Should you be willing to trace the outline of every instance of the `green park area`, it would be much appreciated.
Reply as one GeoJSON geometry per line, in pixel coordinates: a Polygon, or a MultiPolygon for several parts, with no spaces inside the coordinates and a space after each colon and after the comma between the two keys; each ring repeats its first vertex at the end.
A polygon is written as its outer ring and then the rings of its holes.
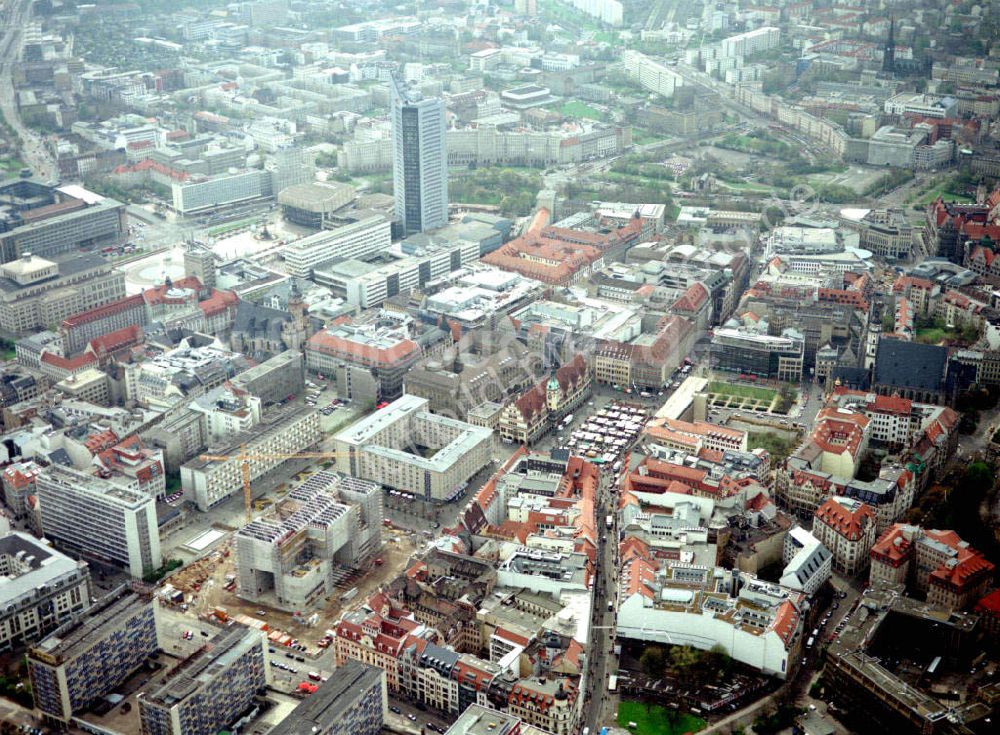
{"type": "Polygon", "coordinates": [[[916,199],[915,204],[919,206],[925,206],[939,197],[943,197],[946,201],[959,203],[962,204],[974,202],[974,198],[966,195],[950,191],[951,186],[951,182],[946,182],[940,185],[935,186],[924,192],[916,199]]]}
{"type": "Polygon", "coordinates": [[[797,441],[775,432],[765,431],[757,432],[753,431],[748,434],[748,448],[752,450],[758,448],[762,448],[770,454],[772,466],[777,465],[789,456],[796,447],[797,441]]]}
{"type": "Polygon", "coordinates": [[[453,170],[449,179],[449,196],[452,202],[496,206],[504,216],[527,216],[534,210],[537,193],[542,188],[540,171],[529,169],[518,169],[507,167],[485,167],[474,170],[453,170]]]}
{"type": "Polygon", "coordinates": [[[257,223],[261,219],[258,217],[252,217],[228,223],[214,227],[208,230],[209,237],[216,237],[242,229],[249,227],[257,223]]]}
{"type": "Polygon", "coordinates": [[[605,115],[601,112],[593,107],[583,102],[577,100],[573,100],[564,103],[557,108],[558,112],[565,117],[582,118],[596,120],[600,121],[605,119],[605,115]]]}
{"type": "Polygon", "coordinates": [[[624,701],[619,704],[617,724],[622,727],[637,735],[682,735],[686,733],[693,733],[705,728],[706,722],[698,717],[661,706],[631,701],[624,701]],[[628,723],[635,723],[635,727],[630,727],[628,723]]]}
{"type": "Polygon", "coordinates": [[[728,383],[718,381],[714,381],[709,384],[708,389],[710,393],[717,394],[721,396],[729,396],[765,402],[770,402],[776,394],[776,391],[766,388],[728,383]]]}
{"type": "Polygon", "coordinates": [[[0,179],[5,178],[15,177],[20,174],[20,170],[24,167],[24,163],[15,156],[0,156],[0,179]]]}
{"type": "Polygon", "coordinates": [[[711,405],[726,408],[747,411],[756,411],[786,414],[797,399],[797,393],[789,384],[783,384],[779,390],[755,386],[728,383],[720,381],[714,381],[708,384],[709,401],[711,405]]]}

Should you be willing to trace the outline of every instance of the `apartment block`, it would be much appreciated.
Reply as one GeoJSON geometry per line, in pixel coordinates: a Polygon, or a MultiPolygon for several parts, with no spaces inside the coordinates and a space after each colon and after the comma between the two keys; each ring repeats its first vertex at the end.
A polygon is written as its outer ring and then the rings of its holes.
{"type": "Polygon", "coordinates": [[[647,90],[668,98],[672,97],[677,88],[683,86],[684,82],[683,77],[675,71],[640,52],[632,50],[627,50],[622,53],[622,60],[627,74],[641,86],[647,90]]]}
{"type": "Polygon", "coordinates": [[[28,651],[28,668],[36,707],[46,719],[55,723],[68,723],[72,717],[95,701],[112,692],[158,650],[157,607],[150,596],[139,594],[126,587],[121,587],[100,600],[82,615],[58,628],[28,651]]]}
{"type": "Polygon", "coordinates": [[[335,675],[322,685],[269,732],[269,735],[301,735],[306,732],[315,735],[377,735],[381,733],[388,709],[388,703],[385,671],[353,660],[349,660],[337,668],[335,675]]]}
{"type": "Polygon", "coordinates": [[[336,434],[334,440],[338,455],[337,468],[355,477],[372,480],[381,484],[415,493],[429,501],[448,501],[460,493],[470,478],[492,460],[493,435],[491,430],[454,419],[429,413],[427,399],[404,394],[394,402],[336,434]]]}
{"type": "Polygon", "coordinates": [[[0,587],[0,650],[8,650],[25,643],[32,642],[90,606],[90,576],[87,564],[70,558],[28,534],[13,531],[0,539],[0,573],[5,581],[0,587]]]}
{"type": "MultiPolygon", "coordinates": [[[[234,436],[224,444],[209,448],[209,454],[236,456],[244,449],[250,454],[281,455],[299,453],[316,445],[321,438],[318,416],[315,410],[297,403],[289,403],[262,415],[261,423],[247,431],[234,436]]],[[[186,496],[203,512],[224,501],[234,493],[242,491],[243,485],[241,463],[237,461],[206,461],[197,456],[184,464],[180,468],[182,488],[186,496]]],[[[250,482],[259,482],[268,478],[288,460],[276,457],[264,459],[255,459],[250,462],[250,482]]]]}
{"type": "Polygon", "coordinates": [[[139,578],[162,565],[162,560],[154,497],[74,469],[53,464],[36,477],[36,488],[44,534],[58,544],[79,553],[122,567],[134,577],[139,578]]]}
{"type": "Polygon", "coordinates": [[[313,268],[337,259],[366,258],[389,250],[391,242],[391,223],[384,216],[373,216],[330,228],[291,242],[283,248],[286,269],[290,275],[302,278],[311,278],[313,268]]]}
{"type": "Polygon", "coordinates": [[[269,683],[270,675],[267,663],[266,639],[261,631],[235,626],[218,634],[182,664],[174,669],[159,686],[139,699],[141,735],[214,735],[234,723],[252,704],[255,698],[269,683]]]}

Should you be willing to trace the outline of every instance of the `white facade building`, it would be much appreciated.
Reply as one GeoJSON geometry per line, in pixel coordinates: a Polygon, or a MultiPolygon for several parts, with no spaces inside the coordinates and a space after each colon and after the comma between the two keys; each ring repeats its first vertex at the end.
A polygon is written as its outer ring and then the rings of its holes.
{"type": "Polygon", "coordinates": [[[383,485],[419,495],[426,500],[441,501],[450,500],[462,491],[470,478],[490,462],[492,456],[493,430],[427,412],[429,400],[405,393],[401,398],[336,434],[334,440],[338,456],[336,461],[338,469],[352,476],[375,481],[383,485]]]}
{"type": "Polygon", "coordinates": [[[780,42],[780,30],[775,27],[767,26],[726,38],[721,43],[721,49],[723,57],[744,57],[770,50],[776,48],[780,42]]]}
{"type": "Polygon", "coordinates": [[[627,50],[622,53],[622,60],[628,75],[646,89],[666,97],[671,97],[677,88],[683,85],[683,76],[639,51],[627,50]]]}
{"type": "Polygon", "coordinates": [[[331,287],[336,295],[343,298],[350,304],[368,308],[379,305],[389,296],[406,293],[422,287],[429,281],[447,276],[465,266],[479,262],[480,246],[477,242],[459,240],[448,244],[433,247],[422,253],[403,258],[386,264],[373,267],[353,261],[333,265],[314,272],[316,283],[331,287]]]}
{"type": "Polygon", "coordinates": [[[0,650],[5,650],[40,637],[90,606],[90,580],[87,564],[72,559],[32,536],[15,531],[0,538],[0,574],[4,580],[0,587],[0,650]]]}
{"type": "Polygon", "coordinates": [[[182,214],[189,214],[235,204],[239,202],[269,197],[273,194],[272,183],[272,175],[271,171],[250,170],[239,173],[219,176],[199,181],[172,184],[172,205],[174,210],[182,214]]]}
{"type": "Polygon", "coordinates": [[[810,595],[814,595],[831,576],[833,555],[817,538],[801,527],[794,527],[786,534],[783,549],[783,559],[785,566],[780,581],[783,586],[810,595]]]}
{"type": "Polygon", "coordinates": [[[46,468],[35,480],[43,533],[58,544],[76,551],[123,567],[134,577],[139,577],[162,566],[159,532],[155,507],[155,498],[144,493],[126,489],[115,483],[72,469],[56,465],[46,468]]]}
{"type": "Polygon", "coordinates": [[[382,216],[373,216],[329,230],[324,230],[289,243],[282,249],[287,270],[290,275],[302,278],[310,278],[314,267],[338,258],[363,258],[386,251],[391,244],[391,223],[382,216]]]}
{"type": "Polygon", "coordinates": [[[609,25],[620,28],[623,24],[623,4],[617,0],[570,0],[570,4],[577,9],[609,25]]]}
{"type": "Polygon", "coordinates": [[[733,659],[764,672],[784,679],[801,646],[802,631],[801,606],[805,603],[803,594],[730,570],[674,563],[652,585],[630,594],[620,604],[617,617],[619,637],[676,645],[688,645],[705,651],[720,645],[733,659]]]}
{"type": "MultiPolygon", "coordinates": [[[[209,454],[237,455],[244,447],[249,454],[280,455],[300,453],[316,445],[321,437],[317,411],[304,405],[292,403],[263,416],[261,423],[244,433],[233,436],[222,446],[209,447],[209,454]]],[[[182,488],[186,498],[194,502],[200,510],[206,511],[242,489],[242,470],[240,461],[205,461],[199,457],[189,461],[180,467],[182,488]]],[[[249,461],[251,481],[260,481],[269,477],[272,472],[286,462],[283,457],[266,458],[249,461]]]]}

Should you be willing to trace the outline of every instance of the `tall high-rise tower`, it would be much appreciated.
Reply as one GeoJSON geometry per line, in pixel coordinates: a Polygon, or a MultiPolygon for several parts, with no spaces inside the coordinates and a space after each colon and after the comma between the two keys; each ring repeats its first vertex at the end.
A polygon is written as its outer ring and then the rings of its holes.
{"type": "Polygon", "coordinates": [[[893,74],[895,71],[895,51],[894,28],[894,17],[891,17],[888,37],[884,48],[882,70],[885,74],[893,74]]]}
{"type": "Polygon", "coordinates": [[[445,104],[440,98],[423,98],[419,91],[407,86],[394,75],[390,83],[391,101],[395,213],[406,235],[446,226],[448,219],[448,178],[445,104]]]}

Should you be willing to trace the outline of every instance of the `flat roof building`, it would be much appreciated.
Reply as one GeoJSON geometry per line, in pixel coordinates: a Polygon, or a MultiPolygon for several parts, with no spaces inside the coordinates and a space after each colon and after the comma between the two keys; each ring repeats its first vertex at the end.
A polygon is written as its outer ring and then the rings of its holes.
{"type": "Polygon", "coordinates": [[[712,367],[718,370],[792,382],[798,382],[802,378],[804,363],[804,340],[802,335],[792,328],[785,329],[780,337],[770,335],[763,331],[728,325],[714,330],[710,350],[712,367]]]}
{"type": "Polygon", "coordinates": [[[335,674],[297,707],[274,728],[270,731],[268,735],[301,735],[308,732],[314,735],[380,735],[388,707],[385,672],[380,668],[369,666],[355,660],[349,660],[335,670],[335,674]]]}
{"type": "MultiPolygon", "coordinates": [[[[297,403],[291,403],[262,414],[261,422],[246,431],[232,437],[221,446],[209,448],[209,454],[237,456],[244,446],[248,453],[271,455],[296,454],[316,445],[321,437],[316,409],[297,403]]],[[[196,457],[181,465],[181,480],[184,493],[203,511],[223,502],[234,493],[241,491],[243,485],[241,463],[234,461],[209,461],[196,457]]],[[[250,461],[251,481],[260,483],[289,460],[277,457],[250,461]]]]}
{"type": "Polygon", "coordinates": [[[388,251],[391,243],[391,222],[380,214],[355,220],[337,223],[327,222],[324,230],[289,243],[283,249],[286,268],[290,275],[302,278],[310,278],[314,268],[338,259],[366,258],[388,251]]]}
{"type": "Polygon", "coordinates": [[[240,529],[236,535],[237,577],[239,597],[293,611],[306,609],[320,602],[335,591],[335,571],[338,567],[359,568],[363,559],[372,558],[381,547],[381,532],[383,517],[382,490],[376,483],[321,470],[292,491],[275,506],[273,513],[257,519],[240,529]]]}
{"type": "Polygon", "coordinates": [[[45,259],[85,248],[119,244],[125,237],[125,205],[113,199],[103,197],[75,187],[72,194],[28,180],[17,180],[0,186],[0,263],[8,263],[29,254],[45,259]]]}
{"type": "Polygon", "coordinates": [[[397,400],[336,434],[334,440],[338,454],[337,467],[353,476],[373,480],[387,486],[405,490],[431,501],[447,501],[461,493],[470,478],[492,459],[493,433],[490,429],[473,425],[454,419],[429,413],[427,399],[405,394],[397,400]]]}
{"type": "Polygon", "coordinates": [[[516,716],[477,704],[471,704],[450,726],[445,735],[516,735],[520,730],[521,720],[516,716]]]}
{"type": "MultiPolygon", "coordinates": [[[[396,398],[401,394],[405,375],[421,356],[422,352],[420,345],[409,337],[408,333],[403,328],[364,324],[360,325],[340,324],[319,331],[308,340],[305,346],[306,367],[312,371],[333,375],[340,364],[352,365],[370,372],[378,387],[378,397],[383,400],[396,398]]],[[[351,392],[345,385],[341,395],[351,396],[351,392]]]]}
{"type": "Polygon", "coordinates": [[[70,558],[28,534],[13,531],[0,539],[0,649],[7,650],[28,641],[32,641],[88,608],[90,604],[90,575],[86,564],[70,558]]]}
{"type": "Polygon", "coordinates": [[[100,600],[83,615],[59,628],[28,650],[28,665],[35,705],[47,720],[65,723],[96,700],[112,692],[158,650],[156,606],[150,596],[138,594],[123,586],[100,600]]]}
{"type": "Polygon", "coordinates": [[[770,583],[738,571],[672,562],[650,584],[637,586],[634,591],[624,590],[618,613],[618,636],[635,640],[693,646],[705,651],[721,645],[733,659],[771,675],[785,679],[802,644],[804,594],[770,583]]]}
{"type": "Polygon", "coordinates": [[[36,255],[22,255],[19,259],[7,262],[0,267],[0,329],[15,334],[23,334],[61,323],[70,316],[117,301],[125,296],[125,276],[97,253],[63,254],[49,259],[36,255]]]}
{"type": "Polygon", "coordinates": [[[168,675],[160,686],[139,700],[142,735],[213,735],[225,729],[251,708],[255,697],[266,687],[270,678],[264,634],[258,630],[235,626],[217,635],[168,675]]]}
{"type": "Polygon", "coordinates": [[[74,469],[53,464],[36,477],[36,487],[43,531],[48,538],[76,552],[122,567],[137,579],[161,566],[162,560],[154,497],[74,469]]]}

